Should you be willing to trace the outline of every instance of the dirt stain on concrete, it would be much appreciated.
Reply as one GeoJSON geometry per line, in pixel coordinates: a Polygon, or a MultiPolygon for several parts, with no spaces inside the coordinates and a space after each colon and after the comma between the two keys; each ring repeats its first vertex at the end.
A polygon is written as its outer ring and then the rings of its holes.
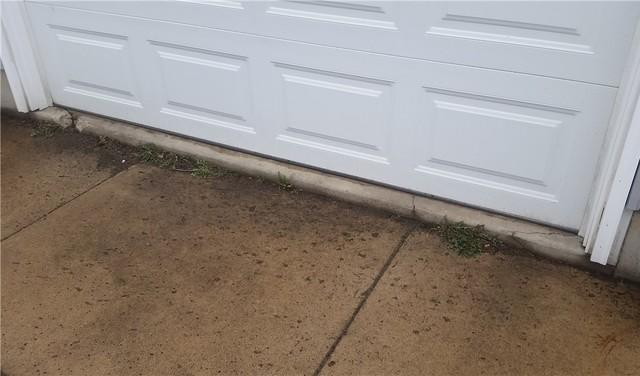
{"type": "Polygon", "coordinates": [[[408,226],[405,220],[302,192],[286,192],[271,184],[257,183],[247,177],[233,176],[201,180],[188,174],[135,165],[3,243],[3,360],[8,373],[89,374],[244,374],[248,373],[305,374],[314,370],[376,274],[408,226]]]}
{"type": "Polygon", "coordinates": [[[332,358],[335,366],[325,369],[325,374],[410,375],[432,374],[437,375],[511,375],[515,374],[536,375],[635,374],[640,366],[640,290],[637,286],[598,277],[564,265],[555,264],[517,253],[485,253],[473,258],[463,258],[450,251],[431,230],[415,233],[382,280],[332,358]]]}
{"type": "Polygon", "coordinates": [[[107,141],[101,142],[98,138],[44,126],[29,119],[9,116],[3,114],[1,131],[2,169],[2,223],[1,230],[3,239],[16,232],[101,182],[137,162],[133,148],[107,141]]]}
{"type": "MultiPolygon", "coordinates": [[[[30,124],[9,124],[2,118],[2,226],[28,223],[43,210],[65,204],[2,243],[2,333],[3,371],[12,376],[25,374],[110,375],[311,374],[339,335],[363,295],[400,239],[415,223],[383,213],[300,191],[287,192],[268,182],[233,174],[203,179],[184,173],[137,165],[137,150],[105,139],[59,131],[45,137],[30,137],[30,124]]],[[[518,374],[634,374],[640,367],[640,288],[539,259],[508,249],[463,259],[452,251],[429,228],[415,232],[399,252],[323,369],[324,373],[381,375],[518,374]]]]}

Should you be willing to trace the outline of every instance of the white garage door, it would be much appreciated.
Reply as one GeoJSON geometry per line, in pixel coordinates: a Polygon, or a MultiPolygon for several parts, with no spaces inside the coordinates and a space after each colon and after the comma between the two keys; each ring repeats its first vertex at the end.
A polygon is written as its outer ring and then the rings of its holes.
{"type": "Polygon", "coordinates": [[[578,229],[585,209],[607,125],[640,10],[639,3],[458,3],[298,1],[241,3],[228,1],[185,1],[170,3],[102,2],[29,4],[28,9],[55,103],[193,137],[571,229],[578,229]]]}

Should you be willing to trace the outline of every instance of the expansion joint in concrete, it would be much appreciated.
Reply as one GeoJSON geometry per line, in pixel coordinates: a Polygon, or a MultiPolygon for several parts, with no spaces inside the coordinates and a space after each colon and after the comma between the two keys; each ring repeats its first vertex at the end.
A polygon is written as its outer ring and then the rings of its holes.
{"type": "Polygon", "coordinates": [[[81,197],[90,191],[98,187],[115,176],[116,175],[110,175],[73,197],[69,200],[61,203],[41,216],[21,227],[17,230],[4,237],[1,238],[0,241],[5,241],[11,238],[24,230],[37,223],[43,220],[48,216],[57,210],[63,207],[81,197]]]}
{"type": "Polygon", "coordinates": [[[346,322],[337,338],[336,338],[316,369],[313,374],[314,376],[318,376],[329,361],[332,355],[341,341],[346,335],[350,327],[355,320],[379,282],[389,268],[395,258],[413,232],[421,226],[415,224],[404,233],[379,271],[368,288],[361,294],[361,298],[356,308],[347,322],[346,322]]]}

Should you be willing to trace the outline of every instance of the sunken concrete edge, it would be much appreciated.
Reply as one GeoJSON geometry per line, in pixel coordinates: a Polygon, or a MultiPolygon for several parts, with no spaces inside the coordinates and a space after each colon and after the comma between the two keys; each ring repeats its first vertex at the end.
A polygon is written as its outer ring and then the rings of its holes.
{"type": "Polygon", "coordinates": [[[483,225],[486,230],[507,244],[527,250],[534,254],[593,271],[608,274],[613,274],[613,267],[591,263],[581,245],[581,240],[577,235],[553,228],[411,193],[278,161],[259,156],[173,135],[132,124],[54,106],[40,111],[30,112],[30,117],[66,128],[73,126],[81,133],[108,137],[133,146],[152,144],[169,151],[208,161],[227,169],[277,182],[282,175],[296,188],[332,197],[349,202],[375,208],[435,225],[444,221],[463,222],[470,225],[483,225]]]}

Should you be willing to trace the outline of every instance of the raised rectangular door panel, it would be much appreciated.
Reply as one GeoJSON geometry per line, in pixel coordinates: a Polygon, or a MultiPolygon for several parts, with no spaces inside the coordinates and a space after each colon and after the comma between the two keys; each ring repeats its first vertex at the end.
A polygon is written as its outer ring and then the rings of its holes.
{"type": "Polygon", "coordinates": [[[282,112],[282,130],[277,139],[281,141],[300,145],[384,164],[388,163],[388,127],[392,122],[392,83],[360,76],[352,76],[337,72],[319,70],[307,67],[278,63],[274,64],[281,80],[282,94],[280,111],[282,112]]]}
{"type": "MultiPolygon", "coordinates": [[[[640,3],[590,2],[450,2],[431,7],[425,2],[411,7],[418,12],[422,9],[430,11],[429,24],[421,38],[411,32],[417,43],[413,46],[423,51],[416,53],[436,60],[474,66],[488,67],[508,71],[529,73],[614,86],[618,86],[640,13],[640,3]]],[[[415,31],[423,27],[414,26],[415,31]]]]}
{"type": "MultiPolygon", "coordinates": [[[[556,78],[380,54],[168,22],[39,4],[27,5],[55,103],[137,123],[162,130],[376,182],[571,229],[577,229],[583,215],[616,88],[556,78]]],[[[385,15],[364,3],[350,8],[321,5],[328,9],[340,9],[342,15],[369,11],[381,23],[385,15]]],[[[310,5],[293,3],[297,10],[310,5]]]]}
{"type": "MultiPolygon", "coordinates": [[[[254,9],[258,2],[254,1],[219,0],[180,0],[164,1],[160,0],[154,1],[113,1],[107,0],[85,1],[61,1],[55,0],[56,6],[72,9],[81,9],[94,12],[108,13],[123,16],[130,16],[154,20],[161,20],[190,25],[202,26],[219,29],[240,31],[249,33],[253,33],[255,29],[254,9]]],[[[50,1],[32,0],[25,0],[31,3],[50,4],[50,1]]]]}
{"type": "Polygon", "coordinates": [[[253,125],[247,124],[251,111],[251,100],[248,67],[248,57],[211,50],[157,41],[149,41],[152,48],[156,49],[157,57],[156,63],[160,66],[161,81],[163,85],[162,91],[165,95],[166,101],[160,112],[177,118],[198,121],[204,124],[232,129],[243,132],[254,133],[253,125]]]}
{"type": "Polygon", "coordinates": [[[83,29],[77,29],[56,25],[48,25],[55,37],[56,47],[60,49],[60,53],[67,77],[68,85],[62,90],[79,93],[136,107],[140,107],[140,103],[135,98],[133,79],[127,51],[130,47],[126,36],[103,33],[98,33],[83,29]],[[102,65],[108,66],[112,74],[100,74],[95,70],[86,68],[86,66],[98,67],[102,65]]]}
{"type": "Polygon", "coordinates": [[[519,181],[540,186],[547,186],[547,176],[554,155],[553,151],[558,148],[559,131],[562,121],[549,116],[526,114],[530,111],[523,111],[516,107],[483,105],[478,103],[473,105],[459,103],[467,101],[450,100],[445,98],[435,99],[430,95],[430,103],[433,107],[430,120],[433,125],[428,136],[432,152],[427,162],[446,167],[457,167],[463,170],[475,171],[507,180],[519,181]]]}
{"type": "Polygon", "coordinates": [[[46,45],[48,50],[55,51],[55,54],[47,55],[46,64],[42,64],[46,70],[53,96],[57,102],[66,102],[72,107],[97,112],[106,105],[110,108],[114,117],[134,115],[136,121],[145,121],[144,110],[132,58],[132,46],[128,35],[121,33],[96,31],[95,28],[78,26],[70,27],[65,21],[59,23],[51,22],[39,26],[42,37],[39,43],[46,45]]]}
{"type": "Polygon", "coordinates": [[[558,215],[552,208],[560,204],[565,205],[575,197],[570,193],[565,197],[565,190],[580,189],[578,181],[565,182],[554,178],[567,172],[567,159],[573,159],[566,152],[572,140],[571,124],[576,122],[575,113],[559,111],[554,108],[543,108],[524,102],[501,98],[476,95],[469,96],[457,91],[432,90],[425,87],[422,127],[415,147],[417,163],[413,171],[417,185],[428,186],[439,193],[457,201],[466,200],[468,196],[475,195],[478,202],[488,202],[505,207],[522,206],[522,210],[534,205],[538,209],[546,207],[549,214],[558,215]],[[497,195],[502,197],[501,202],[494,202],[497,195]]]}

